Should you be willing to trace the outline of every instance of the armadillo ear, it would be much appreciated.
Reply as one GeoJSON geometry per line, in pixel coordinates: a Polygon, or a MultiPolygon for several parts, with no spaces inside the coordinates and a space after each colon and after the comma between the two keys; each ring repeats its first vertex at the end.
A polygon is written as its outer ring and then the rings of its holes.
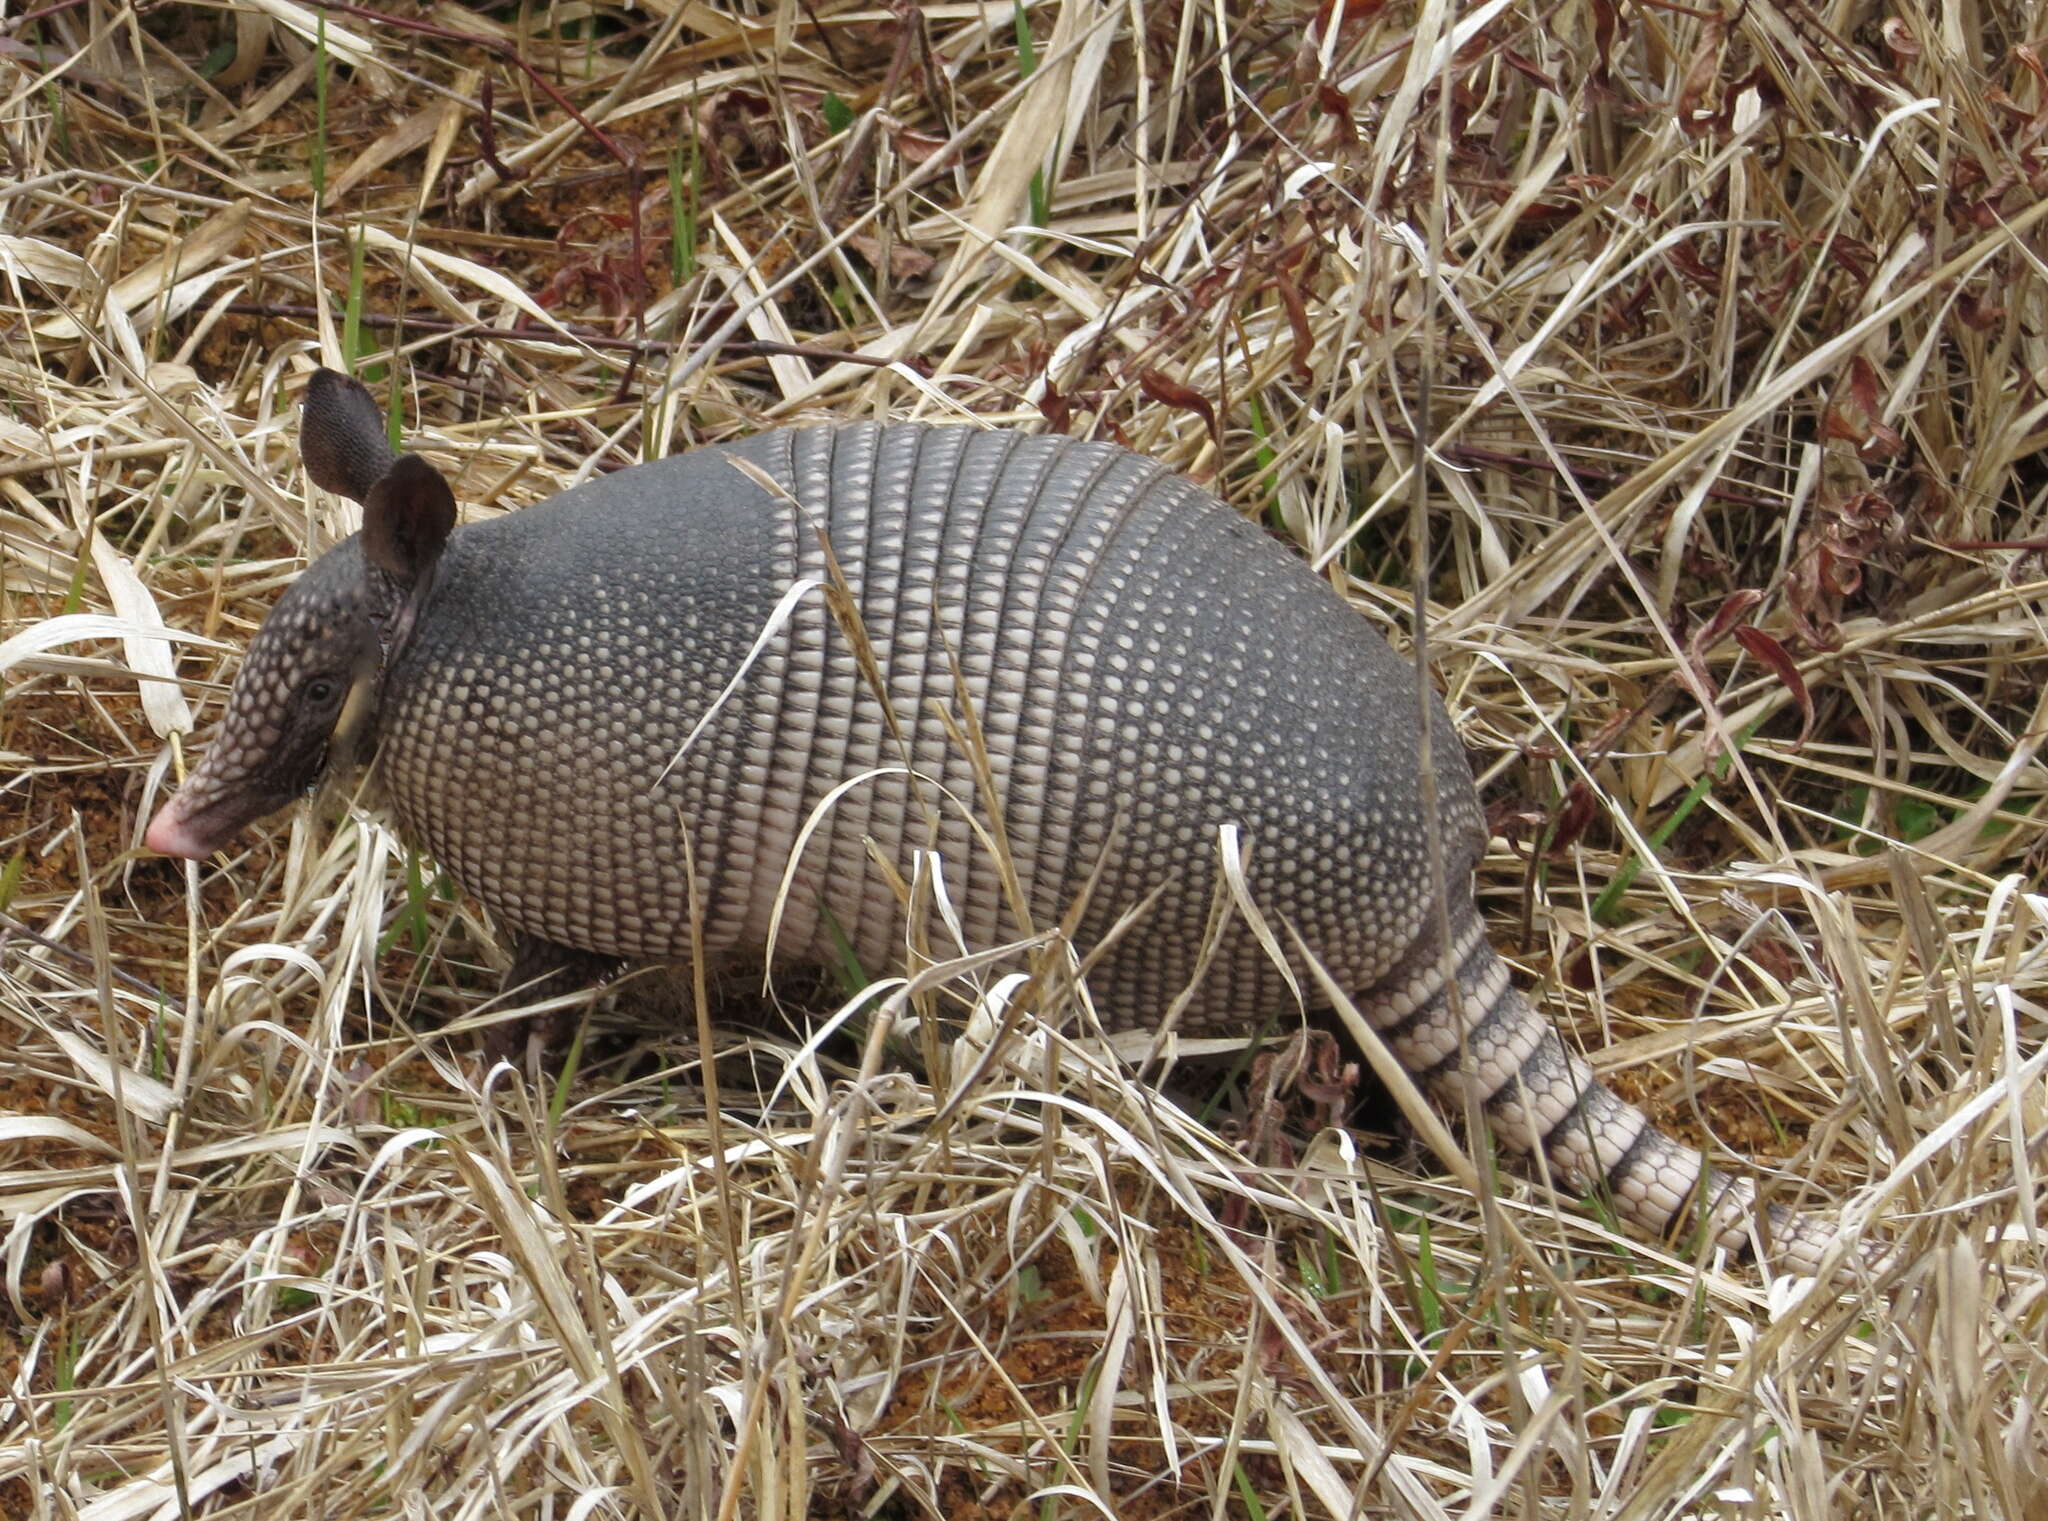
{"type": "Polygon", "coordinates": [[[456,505],[445,479],[418,455],[408,454],[399,457],[367,493],[361,542],[367,560],[413,589],[422,591],[456,521],[456,505]]]}
{"type": "Polygon", "coordinates": [[[337,372],[320,367],[309,380],[303,406],[301,430],[301,453],[310,477],[323,488],[366,504],[370,491],[393,465],[395,455],[387,440],[384,416],[371,394],[358,382],[337,372]]]}

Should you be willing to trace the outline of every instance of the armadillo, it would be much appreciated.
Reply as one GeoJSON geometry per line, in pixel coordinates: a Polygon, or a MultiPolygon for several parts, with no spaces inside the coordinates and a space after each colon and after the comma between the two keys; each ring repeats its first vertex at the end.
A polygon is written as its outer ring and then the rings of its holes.
{"type": "Polygon", "coordinates": [[[1315,984],[1300,948],[1319,960],[1417,1082],[1455,1113],[1475,1097],[1497,1138],[1655,1237],[1692,1233],[1811,1272],[1835,1233],[1821,1217],[1759,1206],[1753,1182],[1724,1174],[1605,1087],[1516,988],[1485,937],[1471,882],[1488,840],[1469,767],[1442,703],[1427,703],[1435,808],[1426,807],[1417,674],[1327,582],[1222,500],[1155,462],[1110,444],[969,427],[871,423],[791,427],[638,465],[585,483],[540,505],[458,527],[450,488],[422,458],[390,449],[375,400],[356,382],[322,369],[307,387],[301,448],[314,481],[364,503],[364,530],[318,558],[284,593],[252,642],[212,745],[145,836],[154,851],[201,860],[333,769],[372,756],[388,813],[509,932],[517,974],[576,959],[684,959],[692,946],[692,862],[704,945],[829,959],[846,943],[870,967],[902,954],[902,901],[876,863],[934,849],[968,946],[1056,923],[1085,896],[1074,939],[1087,952],[1136,904],[1143,915],[1089,970],[1093,1001],[1113,1027],[1148,1028],[1177,1004],[1183,1034],[1245,1038],[1315,984]],[[1243,890],[1275,933],[1256,934],[1218,893],[1223,840],[1238,841],[1243,890]],[[979,725],[986,777],[959,738],[963,698],[979,725]],[[1450,902],[1433,892],[1432,833],[1450,902]],[[989,845],[998,819],[1012,878],[989,845]]]}

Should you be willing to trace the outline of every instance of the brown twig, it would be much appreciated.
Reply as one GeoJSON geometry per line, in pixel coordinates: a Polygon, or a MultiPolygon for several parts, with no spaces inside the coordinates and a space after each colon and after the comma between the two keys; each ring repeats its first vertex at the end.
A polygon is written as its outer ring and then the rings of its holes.
{"type": "MultiPolygon", "coordinates": [[[[356,319],[365,327],[509,341],[560,342],[559,334],[536,328],[508,328],[459,323],[448,319],[412,315],[403,317],[366,311],[356,319]]],[[[720,350],[745,355],[798,357],[824,363],[841,363],[880,368],[902,361],[817,345],[732,337],[719,344],[720,350]]],[[[682,345],[673,340],[600,334],[580,326],[565,325],[563,331],[577,342],[593,349],[622,352],[637,356],[672,353],[682,345]]],[[[232,302],[225,309],[232,314],[316,321],[319,309],[307,304],[267,302],[232,302]]]]}

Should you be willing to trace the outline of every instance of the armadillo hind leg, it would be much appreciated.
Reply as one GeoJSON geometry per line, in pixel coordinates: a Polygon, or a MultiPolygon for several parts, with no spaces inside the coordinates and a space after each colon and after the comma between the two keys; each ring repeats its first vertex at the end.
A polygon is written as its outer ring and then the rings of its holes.
{"type": "Polygon", "coordinates": [[[1828,1221],[1774,1205],[1759,1217],[1754,1181],[1721,1173],[1697,1151],[1660,1132],[1646,1115],[1608,1089],[1510,982],[1506,966],[1488,945],[1476,910],[1453,915],[1451,964],[1456,970],[1459,997],[1454,1002],[1444,982],[1438,937],[1428,934],[1359,1002],[1362,1011],[1407,1070],[1453,1113],[1463,1113],[1465,1083],[1470,1082],[1496,1136],[1521,1153],[1542,1153],[1554,1175],[1569,1190],[1602,1194],[1623,1221],[1663,1242],[1688,1243],[1704,1231],[1730,1251],[1747,1256],[1759,1239],[1774,1266],[1795,1272],[1814,1273],[1836,1232],[1828,1221]]]}

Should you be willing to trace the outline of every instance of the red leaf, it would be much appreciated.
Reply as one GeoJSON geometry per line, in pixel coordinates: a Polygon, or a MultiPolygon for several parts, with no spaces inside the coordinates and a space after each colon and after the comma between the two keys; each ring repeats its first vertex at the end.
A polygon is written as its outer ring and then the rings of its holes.
{"type": "Polygon", "coordinates": [[[1853,442],[1860,456],[1867,459],[1889,459],[1904,451],[1904,441],[1900,434],[1881,420],[1880,376],[1875,366],[1861,354],[1851,360],[1849,375],[1823,412],[1822,437],[1853,442]]]}
{"type": "Polygon", "coordinates": [[[1529,58],[1508,47],[1499,47],[1496,54],[1501,61],[1542,87],[1560,95],[1564,93],[1554,77],[1538,68],[1529,58]]]}
{"type": "Polygon", "coordinates": [[[1619,35],[1624,29],[1618,9],[1613,0],[1592,0],[1594,19],[1595,61],[1591,74],[1594,86],[1604,91],[1609,85],[1615,48],[1619,35]]]}
{"type": "Polygon", "coordinates": [[[1679,274],[1710,292],[1717,291],[1720,283],[1720,272],[1717,267],[1706,262],[1695,249],[1683,244],[1675,244],[1664,250],[1664,260],[1679,274]]]}
{"type": "Polygon", "coordinates": [[[1839,267],[1845,270],[1857,281],[1866,283],[1870,280],[1876,261],[1875,253],[1868,243],[1844,234],[1837,234],[1828,240],[1825,250],[1826,256],[1839,267]]]}
{"type": "Polygon", "coordinates": [[[1810,693],[1796,664],[1782,644],[1775,637],[1751,625],[1745,625],[1734,630],[1734,637],[1743,649],[1769,668],[1787,688],[1802,713],[1802,724],[1796,745],[1803,745],[1809,734],[1814,720],[1814,709],[1810,693]]]}
{"type": "Polygon", "coordinates": [[[1851,362],[1850,390],[1857,404],[1867,413],[1874,415],[1880,409],[1879,378],[1875,366],[1863,355],[1855,355],[1851,362]]]}
{"type": "Polygon", "coordinates": [[[1150,399],[1160,404],[1195,413],[1203,419],[1212,437],[1220,440],[1215,413],[1209,401],[1196,391],[1171,379],[1159,371],[1148,369],[1139,375],[1140,390],[1150,399]]]}
{"type": "Polygon", "coordinates": [[[1598,808],[1597,798],[1590,787],[1582,780],[1574,780],[1555,812],[1555,822],[1545,845],[1545,855],[1556,856],[1565,851],[1579,839],[1597,814],[1598,808]]]}
{"type": "MultiPolygon", "coordinates": [[[[915,279],[930,272],[936,261],[932,255],[913,245],[897,240],[888,245],[889,272],[896,278],[915,279]]],[[[883,256],[883,246],[880,239],[870,234],[858,233],[847,237],[847,243],[873,266],[880,266],[883,256]]]]}
{"type": "Polygon", "coordinates": [[[1329,82],[1323,81],[1317,85],[1317,102],[1321,112],[1331,120],[1340,141],[1354,146],[1359,139],[1351,111],[1351,102],[1344,92],[1329,82]]]}
{"type": "Polygon", "coordinates": [[[1762,592],[1751,589],[1743,589],[1730,594],[1712,616],[1689,639],[1689,648],[1695,658],[1702,656],[1726,638],[1742,617],[1762,599],[1762,592]]]}
{"type": "Polygon", "coordinates": [[[1313,373],[1309,358],[1313,350],[1313,335],[1305,301],[1299,288],[1285,275],[1270,282],[1285,309],[1293,337],[1294,349],[1292,357],[1293,367],[1303,380],[1312,380],[1313,373]]]}
{"type": "Polygon", "coordinates": [[[1369,19],[1378,13],[1384,6],[1386,0],[1325,0],[1319,11],[1319,30],[1333,19],[1340,25],[1351,22],[1369,19]]]}
{"type": "Polygon", "coordinates": [[[1040,410],[1053,432],[1063,434],[1071,431],[1072,410],[1070,401],[1061,394],[1049,373],[1045,378],[1043,394],[1039,402],[1040,410]]]}
{"type": "Polygon", "coordinates": [[[1995,303],[1994,298],[1966,291],[1957,298],[1955,308],[1958,319],[1966,326],[1980,332],[1988,330],[2008,316],[2008,308],[1995,303]]]}
{"type": "Polygon", "coordinates": [[[2034,47],[2022,42],[2014,47],[2014,54],[2020,63],[2033,73],[2044,93],[2048,93],[2048,72],[2044,67],[2034,47]]]}
{"type": "Polygon", "coordinates": [[[891,131],[891,142],[897,153],[911,166],[925,163],[946,145],[945,139],[914,131],[908,128],[898,126],[891,131]]]}

